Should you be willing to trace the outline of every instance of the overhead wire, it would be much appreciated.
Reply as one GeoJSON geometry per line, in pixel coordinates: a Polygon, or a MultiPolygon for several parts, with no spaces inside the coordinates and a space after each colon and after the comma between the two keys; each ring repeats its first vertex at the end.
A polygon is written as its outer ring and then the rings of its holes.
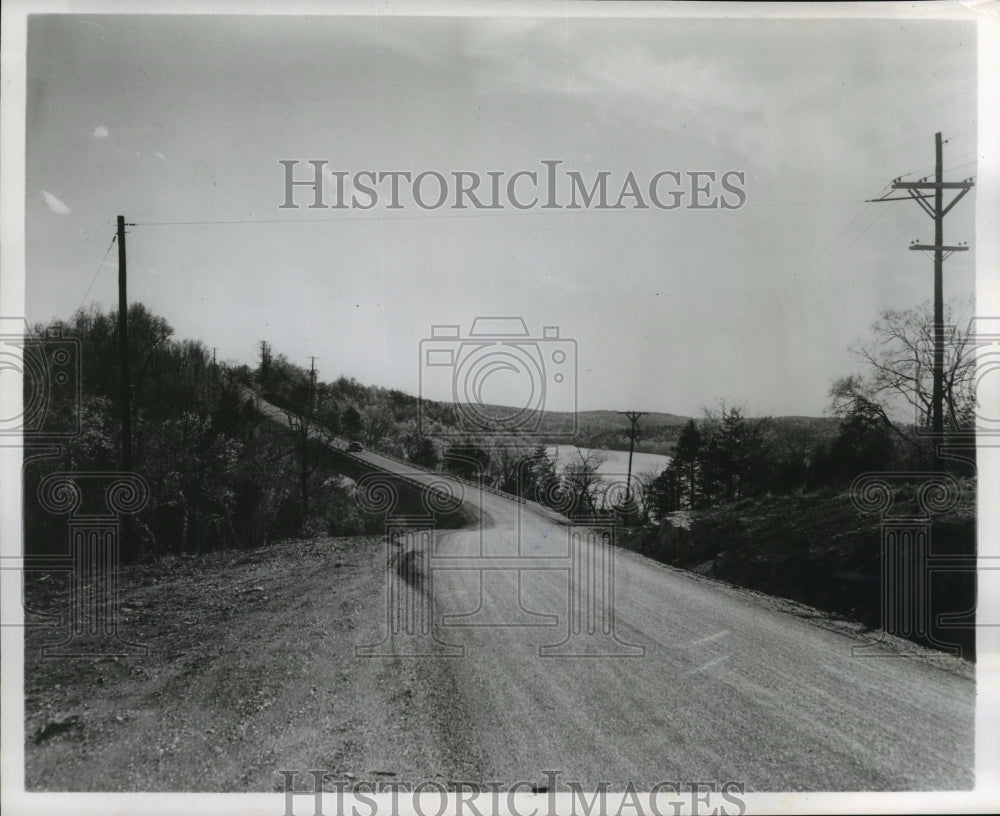
{"type": "Polygon", "coordinates": [[[104,263],[112,247],[115,243],[117,239],[117,235],[113,235],[113,236],[102,258],[98,265],[92,278],[79,304],[78,309],[82,307],[93,286],[104,263]]]}

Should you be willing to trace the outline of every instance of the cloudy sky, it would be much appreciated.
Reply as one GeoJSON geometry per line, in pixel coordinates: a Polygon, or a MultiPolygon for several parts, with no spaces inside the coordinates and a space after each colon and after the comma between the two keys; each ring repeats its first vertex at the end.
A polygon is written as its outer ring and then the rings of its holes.
{"type": "MultiPolygon", "coordinates": [[[[303,366],[314,354],[323,380],[341,376],[418,393],[421,343],[433,324],[469,324],[478,315],[522,315],[534,336],[549,324],[577,343],[579,407],[696,413],[722,397],[764,414],[820,414],[832,379],[854,369],[846,347],[865,334],[881,308],[914,306],[932,294],[932,261],[906,245],[933,239],[932,222],[913,201],[865,205],[899,175],[912,180],[933,173],[933,133],[943,131],[948,179],[969,177],[976,172],[976,33],[971,24],[935,21],[817,21],[138,16],[33,16],[29,23],[27,123],[27,312],[31,321],[67,316],[82,304],[116,305],[116,252],[107,253],[117,213],[136,224],[128,234],[130,296],[167,318],[180,337],[200,338],[222,358],[251,363],[260,338],[303,366]],[[661,171],[743,171],[748,203],[737,210],[419,210],[287,210],[281,160],[314,160],[341,171],[541,171],[545,159],[588,177],[609,170],[614,190],[629,171],[644,180],[661,171]]],[[[974,288],[974,251],[946,262],[946,296],[965,296],[974,288]]],[[[974,198],[970,195],[947,216],[945,240],[974,242],[974,198]]]]}

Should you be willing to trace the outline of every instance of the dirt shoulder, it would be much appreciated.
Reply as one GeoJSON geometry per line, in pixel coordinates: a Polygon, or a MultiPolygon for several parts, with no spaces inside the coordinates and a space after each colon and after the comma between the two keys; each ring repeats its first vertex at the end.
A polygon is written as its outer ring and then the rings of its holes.
{"type": "MultiPolygon", "coordinates": [[[[204,557],[176,557],[122,571],[121,635],[149,646],[149,656],[137,658],[44,658],[42,647],[58,641],[62,630],[27,629],[25,641],[25,725],[26,789],[40,791],[265,791],[282,789],[278,770],[324,768],[344,778],[404,777],[414,769],[438,768],[442,778],[463,772],[461,752],[446,744],[447,730],[434,720],[445,707],[428,698],[447,692],[447,681],[417,675],[434,669],[411,660],[356,660],[355,645],[378,642],[384,629],[384,594],[387,554],[382,536],[283,542],[252,551],[212,553],[204,557]],[[404,741],[403,733],[427,734],[419,743],[404,741]]],[[[27,584],[28,609],[40,612],[65,610],[65,586],[57,575],[27,584]]]]}

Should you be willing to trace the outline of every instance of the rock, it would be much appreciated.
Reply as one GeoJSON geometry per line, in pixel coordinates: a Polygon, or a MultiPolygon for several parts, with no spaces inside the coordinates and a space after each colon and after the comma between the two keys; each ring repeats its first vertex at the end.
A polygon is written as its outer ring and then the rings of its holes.
{"type": "Polygon", "coordinates": [[[35,733],[33,738],[35,743],[39,744],[55,735],[65,732],[77,727],[82,727],[81,719],[79,715],[71,715],[59,720],[51,720],[47,723],[35,733]]]}
{"type": "Polygon", "coordinates": [[[674,518],[682,515],[678,513],[668,515],[662,519],[656,532],[655,538],[658,556],[673,562],[681,561],[691,542],[690,523],[689,518],[674,518]]]}

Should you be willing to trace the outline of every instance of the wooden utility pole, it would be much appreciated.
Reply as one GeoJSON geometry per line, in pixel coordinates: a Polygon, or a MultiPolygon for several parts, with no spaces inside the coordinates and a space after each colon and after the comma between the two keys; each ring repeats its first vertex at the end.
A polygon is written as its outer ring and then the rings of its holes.
{"type": "Polygon", "coordinates": [[[626,416],[629,420],[631,424],[629,432],[630,447],[629,453],[626,498],[626,504],[630,503],[632,498],[631,485],[631,476],[634,445],[639,432],[637,425],[638,419],[646,414],[644,412],[628,411],[623,412],[619,411],[618,413],[626,416]]]}
{"type": "Polygon", "coordinates": [[[309,438],[311,427],[311,422],[314,412],[316,374],[315,367],[315,356],[310,356],[310,363],[308,400],[300,420],[301,448],[300,471],[300,484],[302,515],[302,522],[303,532],[308,518],[309,498],[309,488],[308,481],[310,472],[309,459],[309,438]]]}
{"type": "Polygon", "coordinates": [[[266,340],[260,340],[259,345],[260,361],[258,369],[257,383],[262,390],[266,390],[269,384],[270,376],[271,350],[270,346],[266,340]]]}
{"type": "MultiPolygon", "coordinates": [[[[120,373],[121,460],[121,471],[126,474],[132,471],[132,435],[130,363],[129,354],[127,281],[126,262],[125,219],[120,214],[117,218],[117,233],[119,269],[118,281],[119,295],[118,318],[120,373]]],[[[126,514],[122,517],[119,533],[121,560],[128,564],[135,559],[132,517],[126,514]]]]}
{"type": "Polygon", "coordinates": [[[128,329],[128,304],[127,297],[125,219],[120,214],[117,218],[117,233],[119,268],[118,281],[119,296],[118,319],[120,366],[121,467],[124,473],[132,470],[132,439],[131,394],[128,329]]]}
{"type": "MultiPolygon", "coordinates": [[[[944,182],[943,177],[943,144],[942,135],[939,131],[935,136],[935,174],[933,182],[925,178],[915,182],[904,182],[898,177],[892,183],[892,190],[905,190],[910,198],[914,199],[934,221],[935,229],[934,243],[930,245],[913,242],[909,245],[910,250],[934,251],[934,335],[931,431],[939,437],[943,432],[943,402],[944,398],[943,377],[944,345],[943,294],[943,261],[953,253],[967,251],[968,245],[946,246],[943,241],[943,218],[974,185],[971,177],[958,182],[944,182]],[[957,194],[945,206],[944,199],[944,190],[956,190],[957,194]]],[[[873,202],[904,200],[908,197],[891,197],[887,195],[873,202]]]]}

